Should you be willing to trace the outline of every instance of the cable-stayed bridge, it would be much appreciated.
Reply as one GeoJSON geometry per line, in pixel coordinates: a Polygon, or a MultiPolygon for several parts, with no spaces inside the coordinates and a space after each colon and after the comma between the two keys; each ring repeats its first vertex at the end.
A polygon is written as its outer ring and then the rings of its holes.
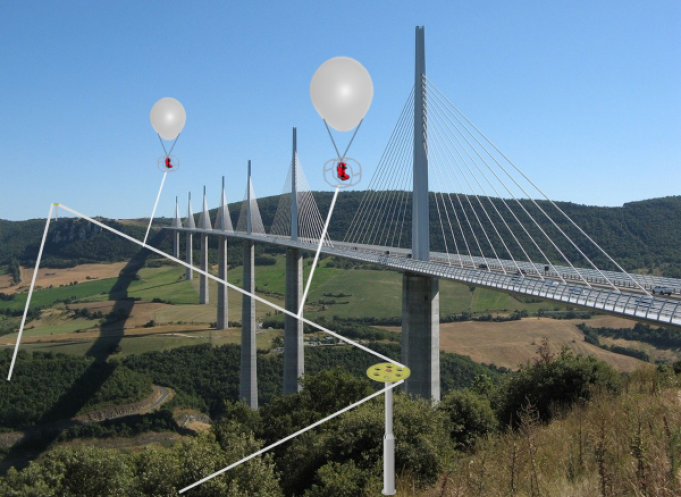
{"type": "MultiPolygon", "coordinates": [[[[423,27],[416,30],[415,81],[374,174],[343,240],[332,240],[324,231],[325,222],[308,184],[298,156],[295,127],[289,171],[272,225],[266,228],[260,215],[249,163],[247,187],[235,229],[232,225],[223,187],[215,227],[210,221],[205,189],[200,220],[196,225],[189,200],[186,223],[182,222],[177,204],[174,225],[174,257],[180,257],[180,232],[187,235],[186,261],[192,264],[192,235],[201,236],[201,268],[207,272],[208,236],[219,236],[219,278],[227,280],[227,239],[240,240],[244,249],[244,290],[254,293],[254,243],[269,243],[286,247],[286,310],[301,315],[303,302],[302,249],[388,267],[403,273],[402,360],[413,372],[406,384],[407,391],[428,398],[439,399],[439,279],[446,279],[604,312],[661,325],[681,326],[681,280],[629,273],[597,243],[598,233],[586,233],[576,221],[554,202],[439,90],[425,75],[425,47],[423,27]],[[659,286],[673,295],[659,296],[659,286]]],[[[253,298],[243,296],[241,397],[257,409],[257,378],[255,354],[255,307],[253,298]]],[[[297,392],[304,369],[302,323],[288,314],[285,323],[284,393],[297,392]]],[[[219,284],[218,328],[227,328],[227,291],[219,284]]],[[[201,303],[208,303],[208,279],[201,274],[201,303]]]]}

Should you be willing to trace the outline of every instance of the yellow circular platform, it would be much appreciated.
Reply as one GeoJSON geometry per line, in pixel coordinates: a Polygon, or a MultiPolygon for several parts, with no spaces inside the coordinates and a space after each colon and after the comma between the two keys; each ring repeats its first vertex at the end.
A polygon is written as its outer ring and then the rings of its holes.
{"type": "Polygon", "coordinates": [[[393,363],[379,363],[368,368],[367,372],[367,376],[371,379],[378,382],[389,383],[398,382],[398,381],[407,379],[410,375],[410,368],[399,366],[393,363]]]}

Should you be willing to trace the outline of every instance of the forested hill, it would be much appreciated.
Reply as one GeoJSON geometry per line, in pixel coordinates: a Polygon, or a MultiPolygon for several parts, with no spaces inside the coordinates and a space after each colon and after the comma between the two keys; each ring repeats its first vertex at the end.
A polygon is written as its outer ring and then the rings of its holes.
{"type": "MultiPolygon", "coordinates": [[[[627,270],[649,269],[671,277],[681,277],[681,195],[627,203],[620,207],[600,207],[561,202],[556,204],[591,236],[627,270]]],[[[51,226],[44,257],[48,265],[57,265],[62,261],[78,262],[125,260],[140,249],[127,241],[91,226],[86,221],[62,218],[51,226]]],[[[44,219],[16,222],[0,220],[0,265],[5,265],[15,258],[29,266],[35,259],[44,227],[44,219]]],[[[343,241],[365,192],[340,192],[329,231],[331,238],[343,241]]],[[[561,228],[572,237],[588,256],[604,269],[614,269],[547,201],[537,201],[538,205],[551,214],[561,228]]],[[[410,242],[411,202],[403,192],[391,192],[393,203],[386,202],[389,208],[405,212],[401,246],[408,247],[410,242]]],[[[461,196],[461,204],[455,199],[445,207],[439,204],[441,218],[445,220],[447,213],[453,224],[457,216],[465,220],[460,205],[471,219],[476,219],[470,205],[480,208],[474,197],[469,204],[465,196],[461,196]]],[[[430,204],[431,250],[445,251],[435,195],[431,193],[430,204]]],[[[499,212],[505,213],[510,226],[533,259],[542,259],[521,227],[512,224],[506,207],[500,199],[492,199],[499,212]]],[[[280,196],[264,197],[258,201],[264,225],[268,230],[273,221],[280,196]]],[[[124,231],[137,239],[143,240],[146,220],[140,219],[134,223],[106,220],[108,224],[124,231]]],[[[532,202],[523,200],[523,206],[538,220],[543,219],[542,225],[548,234],[557,240],[561,238],[560,233],[546,221],[542,214],[532,202]]],[[[539,240],[543,236],[517,205],[511,202],[507,203],[524,223],[531,235],[539,240]]],[[[477,215],[490,234],[491,241],[500,257],[509,257],[502,244],[494,239],[489,221],[480,209],[477,215]]],[[[332,192],[315,192],[314,196],[324,218],[332,198],[332,192]]],[[[560,247],[575,264],[585,266],[585,262],[576,250],[563,240],[560,247]]],[[[520,250],[510,245],[511,238],[488,203],[486,208],[516,255],[520,250]]],[[[476,228],[477,234],[483,250],[488,255],[492,255],[481,228],[476,228]]],[[[233,224],[237,223],[241,202],[229,204],[233,224]]],[[[542,246],[543,250],[557,262],[561,262],[555,250],[542,246]]],[[[158,227],[170,224],[170,219],[159,218],[153,224],[158,227]]],[[[460,249],[464,246],[460,230],[454,225],[460,249]]],[[[170,250],[168,238],[158,243],[165,250],[170,250]]],[[[373,209],[371,215],[380,219],[380,209],[373,209]]],[[[448,244],[451,252],[453,244],[450,237],[448,244]]],[[[197,250],[199,237],[195,237],[197,250]]],[[[478,255],[476,246],[473,255],[478,255]]],[[[213,220],[216,213],[211,210],[213,220]]]]}

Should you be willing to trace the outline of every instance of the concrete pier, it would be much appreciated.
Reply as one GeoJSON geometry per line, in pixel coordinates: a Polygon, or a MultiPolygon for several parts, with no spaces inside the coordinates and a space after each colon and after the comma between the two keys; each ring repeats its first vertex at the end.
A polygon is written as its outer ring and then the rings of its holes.
{"type": "MultiPolygon", "coordinates": [[[[228,297],[227,286],[218,283],[217,322],[217,329],[222,330],[227,329],[229,324],[228,297]]],[[[219,241],[218,250],[218,278],[227,281],[227,238],[221,235],[218,240],[219,241]]]]}
{"type": "MultiPolygon", "coordinates": [[[[193,265],[193,237],[192,232],[188,231],[186,235],[186,261],[190,266],[193,265]]],[[[196,227],[193,213],[191,205],[191,193],[189,193],[188,199],[187,220],[186,224],[186,228],[195,229],[196,227]]],[[[186,268],[186,272],[185,274],[186,280],[193,280],[193,272],[190,268],[186,268]]]]}
{"type": "MultiPolygon", "coordinates": [[[[286,314],[285,319],[284,364],[284,395],[296,393],[302,389],[298,379],[304,374],[304,358],[303,325],[302,321],[286,314]]],[[[289,311],[297,314],[302,298],[303,281],[302,260],[302,255],[298,249],[288,248],[286,255],[286,283],[285,308],[289,311]]]]}
{"type": "MultiPolygon", "coordinates": [[[[257,368],[256,345],[256,334],[255,299],[243,294],[242,305],[242,329],[241,352],[240,397],[254,410],[258,408],[257,368]]],[[[243,244],[243,289],[250,293],[254,293],[255,289],[254,264],[254,245],[253,241],[245,240],[243,244]]]]}
{"type": "MultiPolygon", "coordinates": [[[[225,190],[225,178],[223,175],[220,205],[217,212],[215,224],[215,229],[223,232],[227,231],[234,232],[227,204],[225,190]]],[[[228,290],[226,286],[222,284],[218,284],[217,323],[217,329],[227,329],[229,325],[228,296],[228,290]]],[[[223,236],[218,236],[218,277],[222,280],[227,281],[227,247],[228,249],[227,237],[223,236]]]]}
{"type": "Polygon", "coordinates": [[[402,360],[411,370],[411,376],[405,381],[405,389],[407,393],[436,401],[440,400],[439,302],[439,284],[437,278],[426,277],[405,272],[403,276],[402,340],[402,360]]]}
{"type": "MultiPolygon", "coordinates": [[[[208,272],[209,267],[208,262],[208,234],[201,234],[201,257],[200,266],[202,271],[208,272]]],[[[209,294],[208,277],[204,274],[200,274],[200,304],[209,304],[209,294]]]]}

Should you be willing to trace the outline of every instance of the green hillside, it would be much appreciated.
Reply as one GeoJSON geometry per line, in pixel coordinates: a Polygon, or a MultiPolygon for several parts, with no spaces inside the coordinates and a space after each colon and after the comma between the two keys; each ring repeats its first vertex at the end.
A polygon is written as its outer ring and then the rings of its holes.
{"type": "MultiPolygon", "coordinates": [[[[681,260],[678,256],[678,241],[681,237],[681,195],[628,203],[620,207],[596,207],[563,202],[556,203],[627,270],[645,270],[672,277],[681,277],[681,260]]],[[[55,267],[72,263],[127,260],[139,249],[128,241],[107,232],[95,229],[86,221],[67,218],[52,223],[44,256],[45,265],[55,267]]],[[[20,222],[0,221],[0,265],[7,266],[14,258],[29,266],[36,258],[45,220],[35,219],[20,222]]],[[[332,239],[341,240],[346,236],[365,192],[341,192],[338,198],[329,232],[332,239]]],[[[559,218],[554,207],[544,201],[537,201],[537,205],[553,215],[559,227],[576,240],[587,256],[604,269],[615,268],[571,226],[567,220],[559,218]]],[[[395,202],[390,208],[405,210],[405,219],[401,245],[407,246],[410,239],[410,199],[401,192],[392,192],[395,202]]],[[[431,249],[445,251],[435,198],[431,192],[431,249]]],[[[273,222],[280,196],[270,196],[258,200],[264,225],[268,228],[273,222]]],[[[144,237],[145,219],[133,222],[105,221],[110,225],[140,240],[144,237]]],[[[508,222],[533,259],[542,259],[522,230],[508,222]]],[[[313,192],[323,217],[327,214],[332,196],[331,192],[313,192]]],[[[566,242],[559,246],[575,264],[587,264],[576,250],[566,242]]],[[[544,216],[531,201],[523,201],[524,208],[538,220],[544,216]]],[[[463,217],[460,207],[453,208],[451,204],[445,213],[440,205],[441,217],[463,217]]],[[[229,256],[231,264],[239,264],[241,259],[240,247],[232,245],[229,256]]],[[[169,236],[156,239],[155,245],[167,252],[171,249],[169,236]]],[[[241,202],[229,204],[233,222],[236,226],[241,202]]],[[[492,253],[479,226],[477,234],[484,253],[492,253]]],[[[525,220],[525,226],[533,237],[542,238],[538,229],[525,220]]],[[[491,239],[500,257],[509,257],[502,244],[491,239]]],[[[558,241],[562,235],[552,226],[544,227],[548,234],[558,241]]],[[[527,220],[526,216],[514,202],[509,204],[518,217],[527,220]]],[[[155,228],[169,225],[171,219],[159,218],[154,221],[155,228]]],[[[462,201],[467,215],[473,219],[474,214],[464,195],[462,201]]],[[[257,245],[258,252],[281,252],[281,249],[257,245]]],[[[555,261],[560,261],[558,254],[549,247],[543,250],[555,261]]],[[[480,210],[478,216],[487,230],[492,231],[489,222],[480,210]]],[[[500,199],[491,199],[500,212],[505,212],[506,208],[500,199]]],[[[210,257],[216,261],[217,240],[213,240],[210,257]]],[[[199,237],[194,238],[194,251],[199,251],[199,237]]],[[[457,238],[457,243],[463,247],[463,238],[457,238]]],[[[501,226],[501,222],[493,217],[496,225],[501,226]]],[[[472,247],[473,255],[477,254],[477,248],[472,247]]],[[[380,217],[380,211],[371,214],[380,217]]],[[[470,204],[478,205],[474,198],[470,204]]],[[[510,235],[501,233],[510,240],[510,235]]]]}

